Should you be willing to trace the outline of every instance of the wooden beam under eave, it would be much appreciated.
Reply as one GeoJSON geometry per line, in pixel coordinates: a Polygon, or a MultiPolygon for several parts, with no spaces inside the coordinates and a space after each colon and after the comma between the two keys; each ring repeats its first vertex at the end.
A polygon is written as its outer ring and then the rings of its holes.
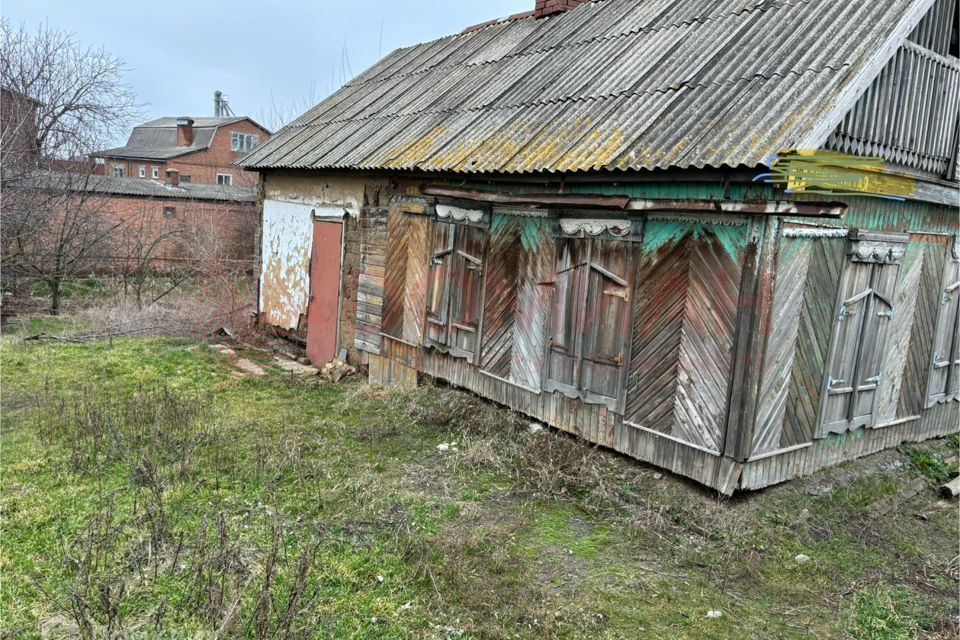
{"type": "Polygon", "coordinates": [[[459,188],[436,185],[425,185],[420,189],[424,195],[454,198],[494,204],[539,206],[544,207],[609,209],[618,211],[688,213],[718,213],[833,218],[842,218],[847,208],[845,204],[834,202],[759,201],[694,199],[681,200],[673,199],[640,199],[599,194],[573,193],[510,193],[501,191],[459,188]]]}

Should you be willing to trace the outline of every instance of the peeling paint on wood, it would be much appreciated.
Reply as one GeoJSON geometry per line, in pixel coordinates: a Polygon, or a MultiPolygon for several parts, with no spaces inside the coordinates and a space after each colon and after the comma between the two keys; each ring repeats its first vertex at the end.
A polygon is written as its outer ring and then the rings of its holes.
{"type": "Polygon", "coordinates": [[[286,329],[297,329],[301,315],[306,315],[309,296],[309,273],[313,217],[312,206],[264,199],[263,208],[262,255],[261,264],[259,309],[265,320],[271,325],[286,329]]]}

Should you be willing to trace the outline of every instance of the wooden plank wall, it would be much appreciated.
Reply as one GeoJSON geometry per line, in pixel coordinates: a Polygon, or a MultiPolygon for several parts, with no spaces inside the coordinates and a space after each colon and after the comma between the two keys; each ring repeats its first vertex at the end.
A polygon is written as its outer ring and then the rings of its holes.
{"type": "MultiPolygon", "coordinates": [[[[769,327],[756,358],[762,358],[752,453],[741,481],[740,462],[718,454],[723,443],[745,251],[751,234],[746,219],[729,217],[728,224],[661,222],[647,219],[635,299],[624,418],[608,407],[541,391],[550,297],[556,247],[549,219],[493,214],[488,252],[479,366],[420,346],[426,276],[429,217],[392,211],[387,222],[382,209],[370,209],[371,227],[361,234],[367,289],[362,289],[366,324],[356,341],[371,354],[371,381],[415,384],[417,371],[458,385],[590,441],[652,463],[728,493],[738,486],[759,488],[909,439],[922,439],[956,430],[956,402],[925,411],[921,419],[901,420],[919,414],[923,399],[917,391],[925,383],[937,296],[947,248],[945,236],[913,237],[902,267],[891,341],[901,346],[909,336],[909,348],[895,347],[885,363],[881,397],[881,414],[894,424],[819,439],[820,394],[841,274],[846,263],[846,230],[837,227],[822,234],[778,238],[769,327]],[[383,336],[378,329],[384,296],[387,300],[383,326],[383,336]],[[390,229],[389,252],[386,233],[374,233],[374,225],[390,229]]],[[[782,235],[797,226],[786,222],[782,235]]]]}
{"type": "Polygon", "coordinates": [[[935,329],[940,298],[942,291],[942,280],[945,262],[950,248],[950,239],[944,236],[922,235],[912,235],[911,244],[922,245],[922,263],[917,285],[915,308],[915,320],[910,330],[909,346],[905,362],[904,372],[897,406],[899,415],[919,415],[924,411],[935,329]]]}
{"type": "Polygon", "coordinates": [[[646,226],[638,280],[632,338],[632,350],[627,387],[625,419],[630,423],[654,430],[719,454],[723,438],[733,357],[733,346],[743,265],[743,251],[747,243],[747,222],[732,226],[650,220],[646,226]]]}
{"type": "Polygon", "coordinates": [[[767,457],[746,462],[743,466],[740,488],[748,490],[758,489],[794,478],[808,475],[820,469],[877,452],[904,442],[916,442],[956,432],[960,416],[960,402],[950,402],[937,405],[925,411],[919,419],[897,423],[883,428],[861,429],[840,434],[832,434],[800,448],[767,457]]]}
{"type": "Polygon", "coordinates": [[[365,352],[376,354],[380,352],[384,289],[385,262],[387,238],[387,208],[381,201],[382,196],[379,190],[367,188],[364,194],[364,203],[360,213],[360,269],[358,275],[357,293],[355,347],[365,352]]]}
{"type": "Polygon", "coordinates": [[[785,417],[778,447],[789,447],[810,442],[816,435],[818,428],[822,383],[829,349],[836,303],[837,290],[846,258],[845,254],[846,238],[823,237],[805,239],[810,245],[810,256],[802,306],[800,310],[797,343],[789,390],[785,407],[785,417]]]}
{"type": "MultiPolygon", "coordinates": [[[[558,393],[541,393],[483,373],[463,359],[450,357],[432,350],[419,350],[399,341],[384,337],[382,356],[371,356],[371,362],[392,359],[396,363],[407,363],[423,373],[494,400],[550,425],[599,445],[608,447],[717,489],[726,494],[732,493],[739,477],[739,466],[727,459],[659,434],[625,425],[619,416],[602,405],[592,405],[568,398],[558,393]]],[[[381,364],[377,362],[376,369],[381,372],[381,364]]]]}
{"type": "MultiPolygon", "coordinates": [[[[784,452],[796,473],[807,472],[837,461],[837,437],[819,438],[818,418],[825,363],[835,312],[837,290],[845,263],[846,229],[824,229],[816,230],[787,224],[777,250],[777,268],[770,328],[765,354],[751,458],[774,456],[779,451],[814,443],[818,446],[803,453],[784,452]],[[819,442],[833,442],[833,448],[821,446],[819,442]]],[[[919,417],[923,411],[943,265],[949,247],[947,235],[912,234],[902,261],[879,388],[877,431],[890,430],[884,438],[894,441],[897,433],[920,440],[926,425],[932,429],[927,437],[944,433],[942,422],[912,419],[910,426],[883,426],[919,417]]],[[[856,436],[867,438],[862,444],[844,441],[843,455],[858,456],[877,450],[878,436],[856,436]]],[[[771,478],[787,479],[790,469],[767,471],[771,478]]]]}
{"type": "Polygon", "coordinates": [[[778,262],[775,274],[774,294],[761,376],[756,422],[754,428],[752,449],[753,455],[767,453],[780,448],[794,362],[795,363],[805,285],[813,244],[805,238],[783,238],[778,251],[778,262]]]}

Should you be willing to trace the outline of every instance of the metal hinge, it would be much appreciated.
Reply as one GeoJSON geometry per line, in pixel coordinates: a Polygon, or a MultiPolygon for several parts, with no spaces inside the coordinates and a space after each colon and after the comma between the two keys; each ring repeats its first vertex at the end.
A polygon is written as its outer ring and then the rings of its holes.
{"type": "Polygon", "coordinates": [[[847,313],[847,309],[846,305],[841,305],[838,317],[838,321],[843,321],[845,318],[847,313]]]}
{"type": "Polygon", "coordinates": [[[840,379],[835,379],[831,377],[833,376],[828,376],[828,383],[827,387],[828,391],[833,389],[833,388],[835,384],[844,382],[844,380],[840,379]]]}
{"type": "Polygon", "coordinates": [[[881,378],[881,374],[879,373],[874,376],[866,379],[865,378],[864,382],[869,383],[879,383],[879,382],[881,378]]]}
{"type": "Polygon", "coordinates": [[[879,312],[877,314],[878,316],[892,318],[894,314],[894,308],[891,307],[889,311],[879,312]]]}

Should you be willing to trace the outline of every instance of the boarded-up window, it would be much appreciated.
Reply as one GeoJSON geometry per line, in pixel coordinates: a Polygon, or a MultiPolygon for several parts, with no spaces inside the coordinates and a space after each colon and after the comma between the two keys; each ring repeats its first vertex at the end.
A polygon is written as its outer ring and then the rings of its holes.
{"type": "Polygon", "coordinates": [[[437,220],[434,224],[430,243],[426,316],[425,346],[431,346],[455,356],[473,359],[478,343],[481,308],[480,304],[483,273],[484,247],[487,233],[483,228],[437,220]]]}
{"type": "Polygon", "coordinates": [[[630,305],[630,278],[633,244],[621,241],[579,238],[564,238],[559,241],[551,312],[545,389],[559,391],[571,397],[580,397],[589,402],[602,403],[616,410],[621,393],[630,305]]]}
{"type": "Polygon", "coordinates": [[[853,237],[847,265],[840,284],[840,297],[826,370],[821,412],[822,433],[841,432],[873,424],[877,397],[890,320],[895,312],[894,303],[900,261],[905,251],[907,236],[885,235],[879,241],[868,235],[860,234],[853,237]]]}
{"type": "Polygon", "coordinates": [[[946,263],[944,283],[939,301],[936,328],[934,337],[928,388],[928,405],[960,397],[960,241],[955,241],[951,257],[946,263]]]}

